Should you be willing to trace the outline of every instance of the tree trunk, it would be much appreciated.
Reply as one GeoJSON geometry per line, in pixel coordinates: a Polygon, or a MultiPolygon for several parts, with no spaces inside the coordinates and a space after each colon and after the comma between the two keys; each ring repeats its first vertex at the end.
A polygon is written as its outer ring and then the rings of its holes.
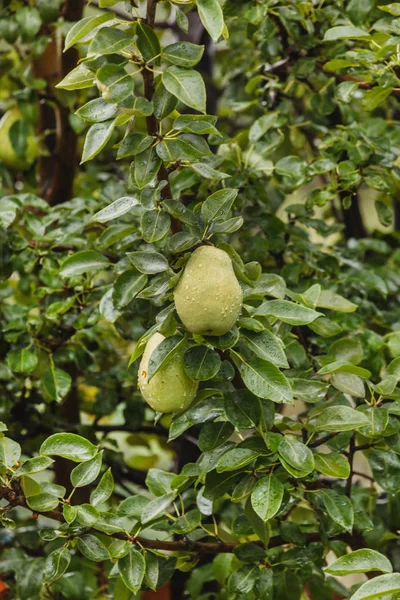
{"type": "MultiPolygon", "coordinates": [[[[78,55],[76,49],[72,48],[65,53],[62,52],[63,40],[57,35],[57,31],[54,27],[50,26],[51,37],[43,55],[34,62],[34,69],[36,77],[45,79],[47,83],[46,93],[40,104],[39,135],[48,132],[44,139],[44,144],[47,149],[47,155],[39,158],[39,172],[41,196],[52,205],[58,204],[69,200],[72,196],[75,171],[77,163],[77,137],[69,123],[69,109],[60,103],[55,93],[55,85],[62,79],[77,65],[78,55]]],[[[79,21],[82,17],[84,4],[83,0],[67,0],[64,10],[65,21],[79,21]]]]}

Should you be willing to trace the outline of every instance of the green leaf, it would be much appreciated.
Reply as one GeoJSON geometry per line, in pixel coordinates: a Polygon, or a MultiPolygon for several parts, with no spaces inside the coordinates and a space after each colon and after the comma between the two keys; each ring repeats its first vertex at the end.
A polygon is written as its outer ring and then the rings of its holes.
{"type": "Polygon", "coordinates": [[[74,277],[81,274],[103,269],[110,264],[107,258],[99,252],[91,250],[85,250],[76,253],[64,260],[61,266],[60,275],[64,277],[74,277]]]}
{"type": "Polygon", "coordinates": [[[63,507],[63,514],[65,521],[69,524],[71,524],[75,519],[77,515],[78,510],[78,506],[72,506],[68,504],[64,504],[63,507]]]}
{"type": "Polygon", "coordinates": [[[400,487],[400,458],[391,450],[376,450],[374,449],[368,453],[368,460],[372,470],[373,476],[377,484],[383,488],[387,494],[398,494],[400,487]]]}
{"type": "Polygon", "coordinates": [[[64,79],[55,86],[56,88],[68,90],[76,90],[88,88],[94,86],[95,81],[95,77],[94,73],[87,68],[84,64],[80,64],[80,65],[68,73],[64,79]]]}
{"type": "Polygon", "coordinates": [[[85,534],[79,537],[77,547],[83,556],[92,561],[101,562],[109,559],[110,557],[108,550],[101,540],[94,535],[90,534],[85,534]]]}
{"type": "Polygon", "coordinates": [[[313,403],[317,402],[321,400],[325,397],[329,387],[329,383],[308,379],[302,379],[294,378],[289,380],[292,386],[294,398],[300,399],[304,401],[304,402],[313,403]]]}
{"type": "Polygon", "coordinates": [[[204,381],[215,378],[221,366],[221,357],[213,350],[206,346],[196,346],[186,351],[184,357],[184,367],[186,372],[193,380],[204,381]]]}
{"type": "Polygon", "coordinates": [[[89,504],[85,503],[78,506],[77,517],[78,522],[84,526],[91,527],[96,524],[99,520],[101,516],[99,511],[93,506],[89,504]]]}
{"type": "Polygon", "coordinates": [[[167,90],[161,81],[157,86],[152,98],[154,109],[154,114],[157,119],[161,120],[165,118],[171,114],[175,108],[178,101],[176,97],[167,90]]]}
{"type": "Polygon", "coordinates": [[[235,232],[241,228],[244,222],[243,217],[234,217],[222,222],[214,221],[210,229],[213,233],[219,233],[230,234],[235,232]]]}
{"type": "Polygon", "coordinates": [[[352,532],[354,517],[352,502],[348,497],[333,490],[323,490],[321,493],[323,502],[328,513],[331,518],[334,521],[344,529],[350,533],[352,532]]]}
{"type": "Polygon", "coordinates": [[[171,530],[175,533],[182,535],[191,532],[199,526],[201,522],[201,514],[198,509],[194,509],[187,512],[176,520],[173,524],[171,530]]]}
{"type": "Polygon", "coordinates": [[[290,384],[286,378],[275,365],[260,358],[256,357],[246,361],[243,358],[240,367],[240,373],[247,388],[254,394],[264,399],[270,399],[275,402],[279,403],[292,401],[292,392],[290,384]]]}
{"type": "Polygon", "coordinates": [[[394,574],[387,574],[376,577],[366,582],[351,596],[350,600],[376,600],[379,598],[387,598],[392,597],[393,594],[398,594],[400,591],[400,576],[399,572],[394,574]]]}
{"type": "Polygon", "coordinates": [[[214,42],[217,42],[224,30],[224,19],[222,9],[218,1],[219,0],[195,0],[200,18],[205,28],[214,42]]]}
{"type": "Polygon", "coordinates": [[[317,303],[317,308],[324,308],[339,312],[354,312],[359,307],[345,298],[334,292],[330,290],[322,290],[317,303]]]}
{"type": "Polygon", "coordinates": [[[209,223],[214,220],[223,220],[227,217],[238,194],[238,190],[227,188],[216,192],[207,198],[203,203],[201,207],[201,213],[206,223],[209,223]]]}
{"type": "Polygon", "coordinates": [[[131,496],[122,501],[118,508],[118,516],[124,517],[127,516],[139,518],[144,507],[149,503],[149,498],[142,496],[131,496]]]}
{"type": "Polygon", "coordinates": [[[128,305],[146,285],[148,280],[147,275],[140,273],[134,269],[128,269],[118,276],[113,287],[113,303],[118,308],[122,308],[128,305]]]}
{"type": "Polygon", "coordinates": [[[231,437],[234,431],[234,428],[232,424],[227,422],[216,422],[214,423],[206,423],[202,428],[198,440],[198,447],[203,452],[211,451],[220,446],[231,437]]]}
{"type": "Polygon", "coordinates": [[[43,395],[47,400],[54,401],[59,403],[66,397],[70,390],[72,381],[71,376],[65,371],[51,365],[41,377],[41,387],[43,395]]]}
{"type": "Polygon", "coordinates": [[[18,24],[22,35],[31,39],[39,32],[41,24],[41,19],[40,14],[37,8],[27,6],[23,6],[18,9],[15,14],[15,18],[18,24]]]}
{"type": "Polygon", "coordinates": [[[230,175],[216,170],[205,163],[191,163],[190,168],[202,177],[209,179],[213,179],[222,180],[230,177],[230,175]]]}
{"type": "Polygon", "coordinates": [[[209,115],[188,115],[181,115],[176,118],[173,123],[173,129],[199,135],[210,134],[220,135],[218,130],[215,126],[217,119],[215,116],[209,115]]]}
{"type": "Polygon", "coordinates": [[[127,253],[128,258],[136,268],[136,269],[142,273],[150,274],[154,274],[162,272],[167,271],[169,267],[167,258],[163,255],[156,252],[138,251],[127,253]]]}
{"type": "Polygon", "coordinates": [[[18,443],[11,439],[6,437],[2,433],[0,436],[0,463],[6,466],[11,468],[15,466],[19,461],[21,456],[21,447],[18,443]]]}
{"type": "MultiPolygon", "coordinates": [[[[134,83],[131,74],[127,74],[123,65],[117,64],[105,64],[96,71],[96,84],[102,94],[102,97],[109,103],[120,103],[130,97],[131,97],[134,87],[134,83]]],[[[120,117],[125,119],[128,116],[121,113],[120,117]]],[[[134,101],[138,103],[139,103],[139,97],[134,101]]]]}
{"type": "Polygon", "coordinates": [[[70,433],[57,433],[52,435],[44,441],[40,448],[40,455],[53,455],[60,456],[75,462],[84,462],[94,457],[97,453],[97,447],[88,440],[76,434],[70,433]]]}
{"type": "Polygon", "coordinates": [[[217,472],[221,473],[233,471],[241,469],[255,460],[259,455],[258,449],[244,448],[234,448],[224,453],[218,461],[216,468],[217,472]]]}
{"type": "Polygon", "coordinates": [[[14,478],[24,475],[27,475],[40,472],[48,468],[54,462],[51,458],[44,456],[36,456],[36,457],[26,460],[17,470],[14,474],[14,478]]]}
{"type": "Polygon", "coordinates": [[[372,571],[380,571],[384,573],[392,573],[393,568],[389,560],[381,553],[371,549],[365,548],[351,552],[340,557],[325,569],[325,571],[332,575],[339,576],[343,576],[355,573],[364,573],[372,571]]]}
{"type": "Polygon", "coordinates": [[[114,481],[112,473],[110,467],[103,475],[97,487],[91,492],[90,499],[90,503],[95,506],[99,506],[100,505],[108,500],[112,494],[114,490],[114,481]]]}
{"type": "Polygon", "coordinates": [[[117,53],[131,45],[133,40],[131,36],[119,29],[108,27],[102,27],[96,34],[90,44],[88,51],[88,56],[98,54],[105,55],[117,53]]]}
{"type": "Polygon", "coordinates": [[[263,521],[267,521],[273,518],[279,510],[282,503],[284,491],[284,486],[278,478],[272,475],[260,478],[251,494],[251,503],[253,508],[256,513],[263,521]]]}
{"type": "Polygon", "coordinates": [[[254,143],[258,141],[271,127],[274,127],[277,121],[279,114],[277,111],[273,111],[255,120],[251,127],[249,131],[249,142],[254,143]]]}
{"type": "Polygon", "coordinates": [[[343,39],[349,39],[366,38],[371,37],[369,33],[351,25],[346,26],[339,26],[331,28],[326,31],[324,36],[323,41],[333,41],[343,39]]]}
{"type": "Polygon", "coordinates": [[[111,138],[113,132],[116,125],[116,120],[112,119],[101,123],[94,123],[89,129],[86,135],[82,156],[81,160],[81,164],[93,159],[104,148],[111,138]]]}
{"type": "Polygon", "coordinates": [[[71,476],[70,476],[73,487],[80,487],[88,485],[94,481],[99,475],[102,463],[102,451],[95,456],[93,458],[83,462],[76,466],[71,472],[71,476]]]}
{"type": "Polygon", "coordinates": [[[145,524],[151,521],[157,517],[167,509],[176,496],[176,492],[170,492],[151,501],[144,507],[141,513],[141,523],[145,524]]]}
{"type": "Polygon", "coordinates": [[[365,391],[364,384],[361,378],[356,375],[347,373],[337,373],[332,376],[331,380],[331,384],[337,389],[354,397],[365,398],[365,391]]]}
{"type": "Polygon", "coordinates": [[[349,362],[355,365],[357,365],[362,361],[364,354],[363,348],[361,342],[357,339],[342,337],[341,339],[335,342],[330,346],[329,351],[329,355],[333,356],[337,361],[349,362]]]}
{"type": "Polygon", "coordinates": [[[251,563],[261,561],[265,558],[265,550],[258,545],[252,542],[246,542],[241,544],[234,548],[233,552],[240,561],[245,562],[251,563]]]}
{"type": "Polygon", "coordinates": [[[30,509],[34,511],[43,512],[47,512],[55,509],[58,507],[60,500],[56,495],[47,492],[43,492],[36,495],[26,497],[26,501],[30,509]]]}
{"type": "Polygon", "coordinates": [[[304,444],[293,436],[286,435],[281,440],[278,447],[278,453],[284,460],[287,463],[297,470],[307,474],[313,471],[314,467],[314,457],[311,450],[304,444]]]}
{"type": "Polygon", "coordinates": [[[150,380],[161,368],[166,366],[175,355],[181,351],[186,342],[185,337],[175,335],[177,336],[172,336],[165,339],[155,348],[150,357],[148,367],[148,380],[150,380]]]}
{"type": "Polygon", "coordinates": [[[162,57],[172,63],[176,65],[188,68],[195,66],[202,58],[204,51],[204,46],[199,45],[188,42],[179,42],[172,44],[165,47],[162,52],[162,57]]]}
{"type": "Polygon", "coordinates": [[[348,479],[350,472],[350,466],[348,460],[342,455],[338,453],[333,452],[329,453],[314,454],[315,468],[318,472],[331,477],[337,478],[348,479]]]}
{"type": "Polygon", "coordinates": [[[158,55],[159,55],[161,50],[159,41],[157,36],[153,28],[148,25],[141,20],[138,20],[136,29],[137,37],[136,43],[139,50],[143,58],[146,62],[150,61],[158,55]]]}
{"type": "Polygon", "coordinates": [[[128,554],[118,560],[118,570],[125,585],[125,586],[135,594],[140,590],[145,573],[146,567],[145,560],[141,552],[132,547],[128,553],[128,554]]]}
{"type": "Polygon", "coordinates": [[[399,17],[400,15],[400,3],[390,3],[392,4],[383,5],[379,5],[378,8],[383,11],[387,12],[394,16],[399,17]]]}
{"type": "Polygon", "coordinates": [[[7,354],[7,363],[11,370],[15,372],[22,373],[30,373],[37,367],[38,363],[38,358],[35,352],[31,351],[29,347],[18,350],[13,350],[7,354]]]}
{"type": "Polygon", "coordinates": [[[312,322],[323,314],[312,309],[284,300],[272,300],[263,303],[261,306],[257,308],[254,314],[256,316],[272,316],[286,323],[297,326],[304,325],[312,322]]]}
{"type": "Polygon", "coordinates": [[[393,88],[387,87],[375,86],[370,90],[366,91],[362,102],[364,109],[368,111],[372,111],[376,109],[380,104],[382,104],[391,93],[393,88]]]}
{"type": "MultiPolygon", "coordinates": [[[[239,429],[251,429],[260,422],[261,414],[260,400],[245,388],[241,390],[236,390],[230,393],[225,393],[225,410],[227,418],[233,426],[239,429]]],[[[268,403],[263,403],[264,408],[268,403]]]]}
{"type": "Polygon", "coordinates": [[[133,156],[139,154],[145,150],[152,145],[153,141],[152,137],[146,134],[142,133],[134,133],[124,138],[121,144],[118,148],[117,159],[126,158],[124,157],[133,156]]]}
{"type": "Polygon", "coordinates": [[[150,147],[138,154],[137,153],[134,163],[134,170],[133,177],[136,185],[140,190],[145,188],[149,184],[151,183],[156,176],[161,166],[162,161],[157,155],[154,147],[150,147]]]}
{"type": "Polygon", "coordinates": [[[264,330],[263,332],[255,333],[248,331],[242,334],[241,341],[244,341],[247,347],[255,354],[259,357],[272,363],[278,367],[285,368],[289,367],[284,350],[284,346],[280,339],[268,330],[264,330]]]}
{"type": "Polygon", "coordinates": [[[69,30],[65,39],[64,52],[81,40],[85,42],[84,38],[99,26],[108,21],[114,19],[114,14],[105,12],[101,14],[94,17],[87,17],[82,19],[74,24],[70,30],[69,30]]]}
{"type": "Polygon", "coordinates": [[[189,26],[189,22],[188,18],[185,13],[177,8],[176,11],[176,19],[178,27],[185,33],[187,34],[188,32],[189,26]]]}
{"type": "Polygon", "coordinates": [[[180,160],[185,161],[198,160],[199,158],[212,154],[206,141],[201,136],[185,133],[176,138],[166,138],[159,144],[157,144],[155,148],[158,155],[164,162],[174,162],[180,160]]]}
{"type": "Polygon", "coordinates": [[[153,243],[159,241],[165,237],[170,230],[171,222],[170,216],[164,211],[159,208],[155,210],[147,211],[143,213],[141,220],[141,228],[143,239],[148,243],[153,243]]]}
{"type": "Polygon", "coordinates": [[[178,232],[171,237],[168,242],[168,245],[172,253],[178,253],[182,252],[191,248],[199,241],[199,237],[194,236],[187,232],[178,232]]]}
{"type": "Polygon", "coordinates": [[[316,419],[313,425],[314,431],[333,432],[337,432],[357,429],[369,425],[369,420],[364,414],[350,407],[339,405],[322,409],[321,414],[316,419]]]}
{"type": "Polygon", "coordinates": [[[66,546],[62,546],[49,554],[46,559],[45,567],[44,580],[48,585],[53,583],[62,577],[68,568],[71,561],[71,554],[66,546]]]}
{"type": "Polygon", "coordinates": [[[185,105],[205,114],[206,111],[206,94],[204,82],[201,76],[197,71],[186,69],[176,66],[172,66],[162,72],[162,81],[166,89],[185,105]]]}
{"type": "Polygon", "coordinates": [[[113,323],[121,316],[121,312],[117,310],[117,309],[114,305],[112,297],[113,295],[113,288],[111,288],[103,295],[100,301],[99,306],[99,312],[106,321],[113,323]]]}
{"type": "Polygon", "coordinates": [[[238,593],[243,594],[249,594],[254,586],[257,578],[259,574],[259,569],[258,565],[248,564],[240,568],[229,576],[228,583],[229,591],[238,593]]]}
{"type": "Polygon", "coordinates": [[[324,317],[321,317],[317,319],[312,323],[308,327],[318,335],[329,338],[330,337],[334,337],[341,333],[342,329],[339,324],[324,317]]]}
{"type": "Polygon", "coordinates": [[[139,204],[139,202],[137,198],[130,196],[126,197],[122,197],[118,199],[106,207],[94,214],[91,218],[91,220],[101,222],[103,223],[108,221],[119,217],[127,213],[135,206],[139,204]]]}
{"type": "Polygon", "coordinates": [[[347,373],[355,375],[367,379],[372,375],[370,371],[361,367],[359,367],[353,364],[341,361],[335,361],[335,362],[328,364],[321,368],[318,372],[319,375],[322,375],[330,373],[347,373]]]}

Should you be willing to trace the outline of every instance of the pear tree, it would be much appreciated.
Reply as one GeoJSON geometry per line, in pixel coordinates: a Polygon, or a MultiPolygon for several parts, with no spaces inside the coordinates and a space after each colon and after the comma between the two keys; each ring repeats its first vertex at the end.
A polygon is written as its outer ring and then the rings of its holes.
{"type": "Polygon", "coordinates": [[[400,204],[399,111],[400,79],[398,49],[400,4],[369,1],[162,0],[6,0],[0,4],[0,422],[0,596],[18,600],[161,600],[171,598],[238,600],[396,600],[400,593],[400,307],[400,204]]]}

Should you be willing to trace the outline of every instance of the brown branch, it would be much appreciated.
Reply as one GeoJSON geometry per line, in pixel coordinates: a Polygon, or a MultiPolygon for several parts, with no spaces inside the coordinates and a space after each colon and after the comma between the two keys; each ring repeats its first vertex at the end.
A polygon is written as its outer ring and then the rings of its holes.
{"type": "Polygon", "coordinates": [[[350,498],[351,494],[352,484],[353,473],[354,475],[353,467],[355,450],[355,435],[354,432],[350,440],[350,445],[348,459],[350,466],[350,473],[348,478],[347,478],[345,491],[346,495],[350,498]]]}
{"type": "MultiPolygon", "coordinates": [[[[378,85],[360,80],[355,77],[351,75],[345,74],[340,74],[335,72],[329,71],[324,70],[324,64],[317,62],[317,67],[327,75],[327,76],[332,77],[341,81],[346,81],[353,82],[357,84],[359,88],[367,90],[371,90],[378,85]]],[[[400,96],[400,87],[392,89],[391,95],[398,97],[400,96]]]]}
{"type": "MultiPolygon", "coordinates": [[[[172,541],[148,539],[138,536],[133,536],[125,532],[117,532],[109,535],[114,538],[137,544],[145,548],[166,551],[186,551],[203,554],[231,553],[242,542],[223,543],[225,542],[193,542],[185,538],[180,540],[172,541]]],[[[14,482],[15,491],[9,488],[5,487],[0,488],[0,497],[7,498],[12,505],[12,508],[18,507],[22,507],[37,515],[41,515],[47,518],[57,521],[61,523],[66,523],[62,512],[55,510],[45,512],[39,511],[33,511],[28,505],[20,487],[18,482],[14,482]]],[[[331,539],[343,541],[349,545],[354,544],[358,546],[363,545],[361,536],[346,534],[342,534],[331,539]]],[[[273,548],[288,544],[281,536],[273,536],[268,543],[268,548],[273,548]]],[[[308,543],[320,541],[321,537],[319,532],[307,534],[306,538],[308,543]]],[[[93,527],[87,531],[99,534],[100,532],[93,527]]],[[[263,547],[264,545],[260,540],[253,543],[263,547]]]]}
{"type": "MultiPolygon", "coordinates": [[[[77,248],[73,246],[61,245],[53,246],[51,242],[47,242],[39,240],[30,240],[28,243],[31,248],[35,248],[39,249],[43,248],[45,250],[47,249],[56,252],[67,252],[69,251],[76,252],[77,248]]],[[[114,263],[118,262],[118,257],[108,252],[104,251],[96,250],[99,252],[109,260],[114,263]]]]}
{"type": "Polygon", "coordinates": [[[364,478],[372,482],[372,483],[376,483],[375,482],[374,478],[369,475],[366,474],[359,471],[353,470],[353,475],[356,475],[364,478]]]}
{"type": "Polygon", "coordinates": [[[324,444],[338,435],[338,432],[334,432],[327,435],[322,438],[321,438],[310,443],[309,446],[311,448],[317,447],[324,444]]]}
{"type": "MultiPolygon", "coordinates": [[[[144,86],[144,95],[147,100],[151,102],[155,89],[155,81],[153,72],[147,68],[146,64],[142,70],[142,74],[144,86]]],[[[167,185],[162,189],[160,195],[162,200],[169,198],[172,198],[172,192],[169,181],[169,173],[163,161],[158,172],[157,177],[159,182],[166,181],[167,185]]],[[[146,15],[146,21],[149,27],[155,29],[155,24],[157,0],[147,0],[146,15]]],[[[146,117],[146,126],[148,135],[153,137],[158,136],[159,123],[154,114],[152,114],[146,117]]],[[[171,224],[172,234],[182,230],[180,222],[173,218],[171,220],[171,224]]]]}

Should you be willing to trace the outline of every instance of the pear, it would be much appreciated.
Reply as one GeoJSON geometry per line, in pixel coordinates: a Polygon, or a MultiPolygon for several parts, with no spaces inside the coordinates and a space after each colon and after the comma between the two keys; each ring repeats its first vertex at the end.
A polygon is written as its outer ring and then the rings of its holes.
{"type": "Polygon", "coordinates": [[[148,340],[139,368],[138,385],[143,397],[153,410],[162,413],[178,412],[187,408],[192,402],[196,394],[198,386],[198,382],[191,379],[186,373],[184,369],[183,358],[183,352],[179,352],[148,381],[148,366],[151,355],[156,348],[165,338],[162,334],[156,333],[148,340]]]}
{"type": "Polygon", "coordinates": [[[26,148],[24,156],[18,156],[13,148],[9,134],[11,128],[14,124],[16,122],[24,119],[18,108],[12,108],[4,114],[0,121],[0,164],[3,164],[12,169],[25,170],[30,167],[35,160],[38,153],[37,142],[33,134],[33,130],[30,130],[26,140],[26,148]]]}
{"type": "Polygon", "coordinates": [[[221,336],[228,332],[234,325],[240,313],[243,299],[241,288],[234,272],[231,259],[226,252],[212,246],[201,246],[193,252],[186,266],[178,284],[174,295],[176,310],[181,320],[190,333],[212,336],[221,336]]]}

